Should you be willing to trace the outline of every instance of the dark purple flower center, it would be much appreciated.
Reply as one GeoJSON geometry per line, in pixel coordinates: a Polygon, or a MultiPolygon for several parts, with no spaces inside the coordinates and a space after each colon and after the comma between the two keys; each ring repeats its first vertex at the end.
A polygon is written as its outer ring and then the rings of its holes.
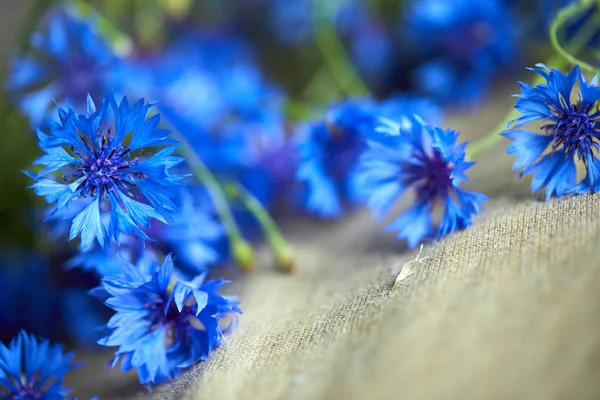
{"type": "Polygon", "coordinates": [[[102,95],[102,86],[100,81],[103,71],[101,71],[96,60],[81,58],[83,59],[71,60],[60,65],[60,71],[62,82],[61,88],[65,97],[69,99],[85,98],[88,93],[93,96],[98,96],[102,95]]]}
{"type": "Polygon", "coordinates": [[[439,39],[440,43],[447,49],[445,50],[452,52],[453,56],[460,60],[471,60],[477,55],[475,54],[483,49],[487,49],[494,43],[494,29],[487,21],[474,21],[461,30],[457,30],[454,34],[441,35],[439,39]]]}
{"type": "Polygon", "coordinates": [[[44,390],[40,386],[39,382],[36,380],[26,382],[23,387],[19,382],[15,382],[15,386],[13,390],[7,394],[7,400],[17,399],[34,400],[43,398],[44,394],[44,390]]]}
{"type": "Polygon", "coordinates": [[[195,301],[186,301],[181,311],[178,310],[174,302],[171,302],[165,315],[165,310],[166,302],[162,301],[155,303],[150,303],[146,306],[154,313],[154,318],[151,324],[151,330],[161,327],[166,327],[165,347],[169,347],[175,343],[179,337],[185,336],[190,327],[196,323],[197,319],[195,313],[197,307],[195,301]]]}
{"type": "Polygon", "coordinates": [[[112,131],[108,129],[98,135],[97,143],[92,143],[87,135],[79,135],[86,148],[86,153],[74,148],[70,148],[83,162],[76,167],[76,171],[63,176],[65,181],[70,182],[85,177],[78,187],[79,197],[94,197],[98,195],[102,198],[117,190],[121,191],[134,198],[136,197],[131,191],[135,185],[135,180],[144,178],[143,174],[131,169],[139,164],[138,158],[130,158],[131,149],[125,146],[112,144],[112,131]]]}
{"type": "Polygon", "coordinates": [[[553,151],[561,147],[567,155],[575,154],[581,159],[585,161],[590,154],[599,148],[600,130],[600,113],[592,113],[593,109],[593,104],[589,104],[583,109],[581,101],[576,104],[566,105],[560,108],[551,108],[554,115],[554,123],[548,124],[541,127],[548,133],[552,133],[555,139],[552,145],[553,151]]]}
{"type": "Polygon", "coordinates": [[[347,174],[350,168],[355,162],[364,148],[365,144],[363,139],[358,132],[353,131],[346,128],[340,127],[330,124],[328,127],[329,137],[325,150],[325,162],[330,164],[331,169],[331,173],[334,178],[339,179],[343,179],[347,174]]]}
{"type": "Polygon", "coordinates": [[[447,196],[452,184],[451,174],[452,170],[452,165],[445,160],[438,150],[434,149],[431,155],[420,153],[415,155],[417,162],[408,166],[405,183],[414,185],[418,198],[431,202],[447,196]]]}

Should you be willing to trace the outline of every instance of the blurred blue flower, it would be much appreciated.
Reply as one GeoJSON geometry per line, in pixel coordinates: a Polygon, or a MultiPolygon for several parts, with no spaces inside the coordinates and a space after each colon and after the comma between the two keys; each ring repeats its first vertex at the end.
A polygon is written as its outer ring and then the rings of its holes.
{"type": "Polygon", "coordinates": [[[200,275],[191,281],[184,281],[178,278],[171,255],[168,255],[161,266],[155,262],[125,266],[121,274],[103,278],[101,287],[94,291],[94,294],[107,298],[105,304],[117,312],[106,325],[113,332],[98,342],[103,346],[119,346],[112,363],[113,368],[121,359],[121,369],[125,372],[135,367],[141,384],[152,384],[175,378],[184,369],[196,362],[208,358],[212,350],[221,344],[223,334],[227,332],[232,324],[222,329],[220,325],[222,320],[241,312],[236,301],[218,294],[221,287],[227,281],[219,280],[204,282],[204,276],[200,275]]]}
{"type": "Polygon", "coordinates": [[[169,174],[169,169],[184,160],[173,155],[177,142],[168,138],[169,131],[157,129],[160,116],[156,115],[146,119],[150,107],[141,100],[131,106],[125,97],[118,106],[113,94],[109,93],[104,99],[99,110],[88,96],[87,115],[78,115],[71,109],[59,109],[60,122],[54,125],[50,137],[38,130],[39,146],[46,154],[37,159],[33,164],[46,166],[39,174],[27,173],[38,182],[32,185],[38,195],[45,196],[48,203],[56,203],[55,213],[67,207],[72,203],[85,202],[85,207],[72,218],[70,240],[80,235],[82,250],[88,250],[95,239],[102,246],[111,238],[119,242],[120,233],[136,235],[143,241],[149,238],[141,228],[149,228],[151,218],[165,222],[175,210],[178,192],[176,183],[183,177],[169,174]],[[109,116],[109,107],[113,114],[114,128],[101,126],[109,116]],[[45,177],[59,170],[65,171],[60,180],[56,181],[45,177]],[[152,155],[142,152],[149,147],[165,147],[152,155]],[[108,225],[101,215],[105,213],[110,216],[108,225]]]}
{"type": "Polygon", "coordinates": [[[486,91],[491,78],[491,70],[480,64],[482,60],[474,60],[474,64],[470,65],[442,58],[432,60],[419,65],[412,74],[417,90],[428,95],[442,103],[450,105],[471,106],[476,106],[486,91]]]}
{"type": "Polygon", "coordinates": [[[515,24],[505,6],[500,2],[496,0],[479,1],[475,0],[460,0],[449,2],[442,0],[416,0],[409,4],[408,20],[412,34],[418,39],[421,46],[437,48],[447,51],[447,55],[451,55],[458,60],[474,60],[478,58],[486,59],[488,66],[492,67],[494,63],[503,64],[510,62],[514,59],[516,47],[515,24]]]}
{"type": "Polygon", "coordinates": [[[362,199],[356,184],[356,166],[359,157],[366,147],[366,141],[372,134],[379,117],[395,118],[416,113],[423,115],[429,120],[437,121],[440,114],[439,108],[428,100],[410,96],[395,96],[382,103],[377,104],[367,99],[345,101],[327,110],[324,120],[302,126],[298,144],[300,160],[296,175],[297,179],[305,185],[304,200],[304,207],[309,211],[325,218],[332,218],[342,216],[345,205],[357,205],[362,199]]]}
{"type": "MultiPolygon", "coordinates": [[[[311,38],[314,30],[315,7],[315,3],[310,0],[258,0],[267,3],[267,20],[272,26],[277,39],[288,45],[296,45],[311,38]]],[[[342,34],[348,33],[367,10],[363,7],[360,0],[329,0],[318,5],[323,8],[323,17],[335,25],[342,34]]]]}
{"type": "Polygon", "coordinates": [[[206,192],[196,187],[188,187],[181,190],[181,205],[179,209],[174,215],[172,221],[169,225],[162,225],[155,230],[155,236],[168,250],[177,254],[179,265],[198,274],[206,271],[207,267],[216,264],[224,255],[219,250],[217,245],[225,239],[223,228],[215,214],[211,201],[206,192]]]}
{"type": "Polygon", "coordinates": [[[156,72],[151,90],[153,97],[160,100],[159,106],[162,116],[178,131],[184,135],[204,162],[215,174],[239,181],[265,204],[270,204],[276,195],[275,185],[291,179],[293,167],[280,161],[282,155],[289,151],[283,110],[284,97],[281,91],[266,81],[252,53],[246,44],[234,36],[225,33],[220,36],[205,32],[193,34],[173,44],[160,59],[147,66],[156,72]]]}
{"type": "Polygon", "coordinates": [[[515,108],[522,114],[508,125],[513,129],[502,134],[513,141],[508,147],[507,154],[519,156],[512,169],[524,168],[522,174],[534,174],[531,188],[534,192],[545,187],[546,198],[574,193],[596,192],[600,190],[600,161],[596,154],[600,149],[600,113],[598,109],[600,98],[597,76],[590,82],[586,81],[577,65],[568,73],[563,73],[555,69],[550,69],[542,64],[537,64],[537,68],[530,69],[543,77],[547,82],[533,87],[520,81],[522,94],[517,95],[518,99],[515,108]],[[534,121],[542,121],[541,134],[523,130],[514,130],[534,121]],[[581,161],[587,174],[578,184],[576,161],[581,161]],[[575,100],[570,99],[577,80],[579,84],[579,97],[575,100]]]}
{"type": "Polygon", "coordinates": [[[383,76],[386,76],[388,71],[393,67],[394,48],[394,44],[391,37],[384,24],[371,16],[364,10],[363,17],[358,20],[357,25],[353,27],[353,31],[348,39],[350,43],[349,48],[353,60],[361,73],[371,81],[379,79],[383,76]]]}
{"type": "Polygon", "coordinates": [[[416,50],[426,57],[434,56],[434,61],[427,62],[415,75],[415,82],[421,91],[442,101],[456,103],[456,99],[451,95],[461,91],[460,99],[472,100],[484,92],[494,71],[510,65],[517,56],[516,25],[506,6],[497,0],[458,0],[450,2],[446,0],[412,0],[408,6],[406,19],[411,40],[414,44],[416,50]]]}
{"type": "Polygon", "coordinates": [[[312,21],[313,14],[311,2],[306,0],[270,0],[271,5],[269,12],[269,18],[277,35],[277,38],[286,43],[295,44],[305,40],[311,36],[313,28],[312,21]]]}
{"type": "Polygon", "coordinates": [[[97,301],[88,294],[87,291],[81,288],[69,288],[61,291],[60,296],[60,303],[63,328],[68,335],[70,339],[83,346],[90,346],[95,345],[105,332],[105,319],[97,301]]]}
{"type": "Polygon", "coordinates": [[[104,276],[118,274],[123,264],[134,259],[138,253],[136,247],[129,244],[131,238],[125,235],[126,240],[121,240],[120,246],[112,241],[110,245],[100,246],[93,246],[89,249],[84,251],[80,249],[65,265],[65,269],[69,270],[75,268],[80,268],[85,271],[92,271],[102,277],[104,276]]]}
{"type": "Polygon", "coordinates": [[[35,127],[40,125],[49,117],[53,99],[63,104],[67,104],[83,111],[84,104],[83,100],[88,93],[95,97],[103,95],[109,87],[114,86],[111,81],[112,71],[119,63],[118,59],[98,35],[96,21],[91,18],[81,19],[73,16],[73,10],[60,7],[51,11],[43,24],[43,29],[32,34],[30,41],[31,50],[27,51],[20,50],[12,61],[11,71],[6,83],[7,89],[12,93],[22,112],[30,118],[31,125],[35,127]]]}
{"type": "Polygon", "coordinates": [[[383,119],[383,125],[378,128],[379,132],[389,135],[383,139],[369,142],[369,148],[361,158],[359,168],[359,185],[366,197],[366,202],[376,216],[385,217],[392,207],[408,189],[413,189],[416,197],[416,204],[401,215],[388,227],[388,231],[398,231],[398,239],[407,239],[409,247],[414,247],[425,238],[432,237],[438,238],[455,230],[470,226],[472,214],[478,214],[482,202],[488,200],[485,195],[459,189],[460,183],[467,180],[465,172],[475,163],[465,161],[465,151],[466,143],[457,144],[458,133],[425,124],[420,118],[414,117],[398,123],[383,119]],[[438,207],[442,207],[443,213],[438,228],[434,228],[434,210],[438,207]]]}
{"type": "Polygon", "coordinates": [[[25,329],[30,332],[47,337],[53,336],[59,328],[57,321],[56,309],[57,299],[56,291],[52,284],[52,277],[46,261],[38,255],[29,251],[27,252],[23,251],[3,252],[0,258],[0,281],[2,285],[0,292],[0,339],[8,340],[21,329],[25,329]]]}
{"type": "Polygon", "coordinates": [[[71,391],[61,386],[66,373],[80,366],[72,363],[74,353],[63,354],[63,346],[59,344],[51,345],[49,341],[42,339],[38,340],[35,336],[27,334],[25,331],[21,331],[18,336],[13,339],[8,347],[0,342],[0,398],[11,400],[38,399],[43,400],[57,400],[65,398],[71,391]]]}
{"type": "Polygon", "coordinates": [[[357,159],[365,146],[364,127],[370,125],[373,121],[374,117],[371,111],[371,104],[369,100],[348,100],[330,108],[326,113],[324,120],[319,121],[303,126],[299,136],[299,147],[300,161],[296,176],[299,181],[305,184],[305,206],[307,210],[324,218],[340,217],[343,213],[344,201],[354,205],[360,200],[357,196],[354,183],[355,173],[354,167],[357,159]]]}

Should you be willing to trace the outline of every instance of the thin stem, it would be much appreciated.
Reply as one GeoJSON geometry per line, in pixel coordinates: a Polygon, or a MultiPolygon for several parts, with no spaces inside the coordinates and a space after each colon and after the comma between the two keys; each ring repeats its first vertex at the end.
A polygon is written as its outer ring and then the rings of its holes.
{"type": "Polygon", "coordinates": [[[501,141],[502,139],[501,133],[505,130],[510,121],[514,120],[518,116],[519,112],[515,109],[512,109],[496,127],[491,131],[492,133],[487,135],[484,137],[469,144],[466,151],[467,152],[466,159],[472,160],[475,156],[488,149],[492,147],[497,143],[501,141]]]}
{"type": "Polygon", "coordinates": [[[310,105],[303,102],[291,99],[288,99],[285,106],[285,112],[287,116],[295,120],[304,120],[308,118],[314,110],[310,106],[310,105]]]}
{"type": "MultiPolygon", "coordinates": [[[[467,150],[467,158],[472,159],[479,154],[495,145],[502,140],[501,133],[507,129],[508,123],[518,117],[519,111],[513,108],[495,128],[486,136],[470,144],[467,150]]],[[[596,32],[597,25],[592,21],[588,21],[577,33],[568,46],[569,50],[576,54],[583,49],[596,32]]],[[[560,70],[564,68],[574,60],[576,65],[579,61],[576,58],[571,56],[572,61],[560,54],[554,54],[547,60],[546,64],[560,70]]],[[[533,87],[534,86],[543,82],[544,78],[538,74],[532,83],[533,87]]],[[[588,0],[583,0],[582,3],[590,3],[588,0]]],[[[581,3],[575,3],[580,5],[581,3]]]]}
{"type": "Polygon", "coordinates": [[[244,239],[235,221],[223,190],[220,184],[195,151],[193,151],[189,143],[185,137],[175,130],[171,134],[182,144],[179,148],[180,152],[188,161],[193,173],[196,177],[207,189],[213,201],[216,211],[228,237],[232,254],[237,263],[246,271],[251,271],[253,267],[253,253],[252,248],[248,242],[244,239]]]}
{"type": "Polygon", "coordinates": [[[549,36],[551,43],[557,54],[571,64],[580,65],[581,69],[585,70],[591,73],[597,74],[600,70],[583,61],[578,59],[572,55],[562,47],[558,40],[558,32],[563,25],[575,16],[580,15],[592,6],[593,6],[596,0],[580,0],[561,9],[557,14],[550,27],[549,36]]]}
{"type": "Polygon", "coordinates": [[[327,1],[323,0],[313,0],[313,19],[315,27],[315,41],[333,75],[341,89],[349,96],[362,96],[368,94],[369,90],[363,82],[353,65],[349,60],[349,56],[340,39],[333,25],[327,16],[325,8],[327,1]]]}
{"type": "Polygon", "coordinates": [[[259,223],[271,248],[274,253],[278,267],[287,272],[292,272],[294,267],[294,255],[290,245],[287,242],[276,223],[255,196],[253,195],[242,186],[237,183],[228,183],[224,185],[225,192],[229,197],[239,200],[253,215],[259,223]]]}

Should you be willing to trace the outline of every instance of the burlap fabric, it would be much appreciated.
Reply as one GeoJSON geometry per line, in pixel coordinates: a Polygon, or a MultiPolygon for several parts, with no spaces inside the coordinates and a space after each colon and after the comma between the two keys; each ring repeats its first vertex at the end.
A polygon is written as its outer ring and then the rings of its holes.
{"type": "MultiPolygon", "coordinates": [[[[255,274],[246,277],[238,276],[228,291],[239,294],[245,312],[235,333],[207,362],[199,363],[173,384],[157,388],[150,394],[134,384],[135,377],[111,372],[107,378],[80,374],[73,384],[106,398],[211,399],[600,399],[600,239],[600,196],[586,195],[544,202],[529,193],[528,181],[519,181],[510,170],[514,160],[504,155],[505,143],[482,157],[472,173],[472,186],[494,198],[470,229],[451,235],[438,243],[426,244],[420,259],[413,264],[417,251],[405,251],[363,212],[332,226],[304,220],[287,226],[298,253],[298,272],[290,276],[271,270],[268,252],[261,252],[255,274]],[[394,281],[403,267],[414,271],[394,287],[394,281]]],[[[511,102],[505,93],[499,94],[500,102],[470,116],[451,119],[448,123],[464,130],[466,138],[475,138],[498,119],[511,102]]],[[[100,367],[92,362],[86,373],[100,367]]]]}

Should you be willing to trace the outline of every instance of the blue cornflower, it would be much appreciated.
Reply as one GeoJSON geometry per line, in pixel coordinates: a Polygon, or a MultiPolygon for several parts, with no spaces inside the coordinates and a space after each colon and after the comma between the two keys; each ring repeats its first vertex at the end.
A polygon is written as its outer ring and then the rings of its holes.
{"type": "Polygon", "coordinates": [[[163,225],[156,229],[155,234],[160,243],[164,243],[167,248],[178,255],[180,264],[193,271],[197,274],[203,272],[210,266],[218,262],[224,255],[218,251],[218,244],[225,239],[223,228],[216,216],[210,199],[204,191],[194,187],[188,187],[181,190],[181,205],[178,212],[174,214],[172,222],[168,225],[163,225]]]}
{"type": "Polygon", "coordinates": [[[444,58],[439,58],[424,63],[420,65],[413,71],[412,76],[418,91],[438,100],[442,103],[454,106],[458,105],[463,106],[477,106],[477,104],[485,93],[492,76],[492,70],[488,67],[486,62],[480,59],[473,60],[466,63],[444,58]]]}
{"type": "Polygon", "coordinates": [[[441,101],[456,105],[457,100],[455,93],[459,94],[458,101],[473,101],[483,94],[495,71],[510,65],[517,56],[516,24],[504,4],[497,0],[457,0],[453,1],[441,0],[412,0],[408,5],[405,17],[407,23],[400,26],[408,26],[408,33],[415,51],[427,60],[416,72],[413,80],[420,91],[441,101]]]}
{"type": "Polygon", "coordinates": [[[477,58],[485,59],[491,68],[493,63],[502,64],[512,61],[515,56],[516,43],[515,30],[515,23],[503,4],[497,0],[478,1],[474,0],[458,0],[451,2],[444,0],[414,0],[409,4],[408,13],[408,20],[412,35],[418,40],[423,50],[434,48],[444,51],[447,55],[459,60],[473,60],[477,58]]]}
{"type": "Polygon", "coordinates": [[[570,72],[565,74],[555,69],[548,69],[544,64],[537,64],[537,68],[530,69],[543,77],[547,82],[533,86],[520,82],[522,94],[516,95],[518,99],[515,108],[522,114],[508,125],[515,129],[535,121],[542,121],[541,134],[523,130],[510,130],[502,134],[514,142],[507,147],[507,154],[519,156],[512,169],[524,168],[522,174],[534,174],[531,186],[533,192],[545,187],[546,198],[572,193],[596,192],[600,190],[600,162],[597,153],[600,148],[600,114],[598,110],[600,98],[600,90],[597,76],[590,82],[586,81],[577,65],[570,72]],[[586,170],[585,177],[578,184],[576,161],[580,161],[586,170]],[[572,102],[571,95],[576,81],[579,81],[580,91],[578,98],[572,102]]]}
{"type": "Polygon", "coordinates": [[[307,210],[325,218],[340,217],[343,213],[343,203],[357,204],[358,198],[354,183],[355,173],[354,166],[358,157],[365,147],[365,141],[362,128],[372,123],[373,115],[370,110],[371,104],[368,100],[353,100],[344,102],[329,109],[326,114],[325,119],[301,127],[299,138],[299,151],[300,161],[296,175],[297,179],[305,184],[305,206],[307,210]]]}
{"type": "Polygon", "coordinates": [[[68,270],[75,268],[80,268],[84,271],[92,271],[101,277],[104,276],[118,274],[124,262],[132,260],[143,250],[134,245],[132,238],[125,236],[126,240],[122,240],[118,246],[113,240],[110,244],[103,247],[97,246],[93,246],[89,249],[84,251],[80,249],[65,265],[65,269],[68,270]]]}
{"type": "MultiPolygon", "coordinates": [[[[309,0],[261,0],[268,4],[268,21],[271,25],[277,38],[286,44],[295,45],[303,42],[310,38],[314,28],[314,22],[315,4],[309,0]]],[[[359,7],[361,4],[356,0],[330,0],[319,6],[324,8],[322,16],[337,27],[341,33],[345,33],[351,30],[357,19],[361,17],[359,12],[365,12],[364,7],[359,7]]]]}
{"type": "Polygon", "coordinates": [[[312,16],[313,12],[310,2],[305,0],[272,0],[269,12],[270,16],[269,20],[271,21],[279,39],[290,44],[295,44],[301,42],[310,37],[313,29],[312,22],[312,16]]]}
{"type": "Polygon", "coordinates": [[[106,321],[102,306],[82,288],[68,288],[60,291],[60,308],[64,331],[66,332],[70,339],[83,346],[97,346],[97,340],[101,338],[106,331],[103,329],[106,321]]]}
{"type": "Polygon", "coordinates": [[[99,344],[106,346],[119,346],[112,363],[113,368],[121,359],[121,367],[124,372],[135,367],[141,384],[156,384],[175,377],[184,369],[198,361],[206,359],[214,348],[220,345],[224,334],[230,329],[231,325],[221,329],[220,324],[224,318],[234,317],[234,313],[241,313],[235,300],[219,295],[219,289],[228,281],[218,280],[203,282],[205,276],[201,275],[190,281],[184,281],[178,278],[171,255],[167,255],[161,267],[157,262],[144,262],[137,265],[128,265],[122,268],[122,274],[103,278],[101,287],[94,294],[107,298],[105,304],[117,312],[106,325],[112,330],[111,334],[100,340],[99,344]]]}
{"type": "Polygon", "coordinates": [[[52,273],[45,259],[31,251],[20,250],[0,253],[0,280],[2,284],[0,292],[0,340],[8,340],[20,330],[24,329],[35,334],[50,337],[56,334],[61,325],[57,321],[57,291],[53,284],[52,273]]]}
{"type": "Polygon", "coordinates": [[[104,99],[98,111],[90,96],[88,98],[87,115],[78,115],[71,109],[59,109],[60,123],[55,123],[50,136],[38,130],[39,146],[46,153],[33,163],[46,166],[39,174],[27,173],[38,182],[32,185],[38,195],[45,196],[48,203],[56,203],[55,213],[67,207],[72,203],[84,203],[83,209],[73,216],[70,232],[70,240],[80,235],[82,250],[88,250],[95,239],[102,247],[111,237],[118,242],[120,233],[136,235],[143,241],[149,238],[141,228],[149,228],[151,218],[165,223],[176,209],[178,190],[177,183],[183,176],[169,175],[169,169],[184,160],[171,154],[176,150],[176,141],[168,138],[169,131],[157,129],[160,116],[156,115],[146,119],[150,106],[142,100],[131,106],[125,97],[118,106],[113,94],[109,93],[104,99]],[[111,108],[115,128],[103,126],[111,108]],[[46,177],[60,170],[64,172],[58,181],[46,177]],[[149,147],[164,147],[152,155],[143,151],[149,147]]]}
{"type": "Polygon", "coordinates": [[[22,331],[13,339],[8,347],[0,342],[0,395],[3,399],[12,400],[38,399],[43,400],[60,400],[66,398],[70,391],[62,386],[62,382],[66,373],[80,365],[71,363],[74,357],[73,353],[63,354],[63,345],[51,345],[49,341],[42,339],[38,340],[34,336],[22,331]]]}
{"type": "Polygon", "coordinates": [[[393,68],[394,46],[391,36],[382,22],[367,14],[365,9],[363,17],[358,20],[357,26],[353,27],[353,31],[350,40],[349,49],[353,59],[362,75],[366,76],[371,80],[381,79],[382,76],[386,76],[390,69],[393,68]]]}
{"type": "Polygon", "coordinates": [[[95,20],[89,18],[85,20],[76,18],[71,9],[61,8],[53,9],[44,23],[44,28],[31,36],[30,43],[32,51],[26,52],[20,51],[12,61],[11,72],[6,83],[7,87],[13,94],[22,112],[28,116],[32,126],[38,126],[48,117],[54,98],[61,103],[83,108],[85,95],[89,93],[94,97],[103,95],[111,84],[112,71],[119,64],[119,60],[98,34],[95,20]]]}
{"type": "Polygon", "coordinates": [[[297,179],[305,185],[305,209],[325,218],[339,217],[343,214],[344,204],[357,205],[362,199],[356,183],[356,166],[360,155],[367,146],[367,140],[371,135],[380,116],[392,118],[419,113],[431,120],[437,120],[440,114],[439,108],[429,101],[418,97],[406,96],[395,96],[377,105],[369,100],[347,100],[327,110],[324,120],[302,126],[299,141],[300,160],[296,175],[297,179]]]}
{"type": "Polygon", "coordinates": [[[161,114],[178,131],[185,136],[196,152],[214,173],[240,182],[265,204],[272,202],[277,190],[275,185],[291,178],[289,165],[281,162],[279,156],[288,143],[284,112],[284,96],[281,90],[270,83],[261,71],[247,44],[234,36],[225,34],[215,37],[215,33],[205,32],[189,36],[173,44],[153,68],[156,72],[152,89],[154,97],[158,99],[161,114]]]}
{"type": "Polygon", "coordinates": [[[465,161],[465,151],[466,143],[457,144],[458,133],[452,130],[445,130],[425,124],[420,118],[414,117],[398,123],[383,119],[378,131],[387,135],[379,140],[369,141],[369,148],[361,157],[359,168],[359,185],[365,196],[368,205],[377,216],[384,217],[403,194],[411,188],[415,192],[416,204],[400,216],[388,227],[388,231],[397,231],[399,239],[407,239],[409,247],[414,247],[425,238],[432,237],[438,238],[455,230],[469,226],[472,214],[478,214],[482,202],[488,200],[485,195],[459,189],[460,182],[468,180],[465,173],[474,163],[465,161]],[[444,210],[438,228],[434,228],[433,213],[439,207],[444,210]]]}

